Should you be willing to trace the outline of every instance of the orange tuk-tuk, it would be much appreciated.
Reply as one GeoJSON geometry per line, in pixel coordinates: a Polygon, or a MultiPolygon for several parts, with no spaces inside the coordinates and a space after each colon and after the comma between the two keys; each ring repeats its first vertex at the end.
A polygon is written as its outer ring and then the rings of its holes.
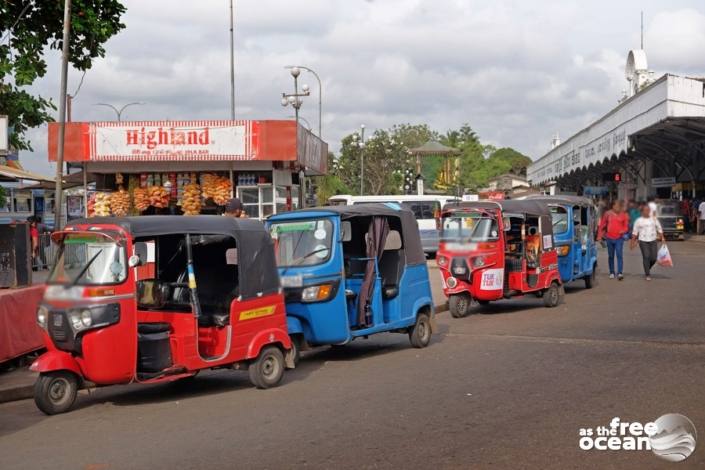
{"type": "Polygon", "coordinates": [[[562,301],[564,293],[558,269],[558,257],[554,246],[551,214],[546,204],[542,202],[526,200],[504,200],[451,203],[444,207],[441,222],[442,228],[440,244],[436,260],[442,276],[444,293],[449,297],[449,309],[453,317],[463,317],[470,313],[471,306],[476,303],[482,304],[532,293],[543,298],[546,307],[555,307],[562,301]]]}
{"type": "Polygon", "coordinates": [[[260,221],[211,216],[143,216],[123,218],[97,218],[74,221],[53,236],[59,248],[44,297],[37,313],[37,322],[43,330],[47,351],[32,364],[31,369],[40,373],[35,389],[35,401],[39,409],[49,415],[71,409],[81,383],[90,382],[98,386],[115,384],[167,382],[192,377],[202,369],[217,368],[247,369],[252,383],[260,389],[278,385],[286,367],[293,367],[291,344],[286,327],[286,315],[271,238],[260,221]]]}

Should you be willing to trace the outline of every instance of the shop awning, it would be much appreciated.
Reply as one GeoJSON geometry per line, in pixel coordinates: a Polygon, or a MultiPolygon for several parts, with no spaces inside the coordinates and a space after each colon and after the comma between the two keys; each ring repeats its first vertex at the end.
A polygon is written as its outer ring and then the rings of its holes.
{"type": "Polygon", "coordinates": [[[0,181],[11,181],[28,180],[44,182],[54,182],[54,179],[45,176],[19,169],[4,165],[0,165],[0,181]]]}

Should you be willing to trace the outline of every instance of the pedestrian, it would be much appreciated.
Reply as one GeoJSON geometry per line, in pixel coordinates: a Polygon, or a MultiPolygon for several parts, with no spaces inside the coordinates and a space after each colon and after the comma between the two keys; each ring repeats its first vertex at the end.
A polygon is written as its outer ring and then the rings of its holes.
{"type": "Polygon", "coordinates": [[[636,201],[630,200],[628,204],[629,227],[630,234],[633,227],[634,222],[638,219],[640,215],[640,211],[639,206],[636,201]]]}
{"type": "Polygon", "coordinates": [[[241,201],[237,198],[231,198],[227,203],[225,207],[225,211],[223,215],[228,217],[241,218],[246,218],[247,216],[245,212],[243,211],[243,207],[241,201]]]}
{"type": "Polygon", "coordinates": [[[702,200],[699,205],[697,210],[698,214],[697,225],[697,234],[700,235],[705,231],[705,200],[702,200]]]}
{"type": "Polygon", "coordinates": [[[636,220],[632,232],[632,238],[630,242],[630,247],[633,248],[638,243],[641,251],[644,271],[646,280],[651,282],[650,270],[657,261],[658,247],[657,239],[665,243],[665,239],[661,225],[657,218],[652,216],[650,207],[647,204],[642,210],[641,217],[636,220]]]}
{"type": "Polygon", "coordinates": [[[39,232],[38,221],[37,217],[33,216],[29,216],[27,219],[29,226],[31,245],[32,260],[33,270],[36,269],[37,264],[39,255],[39,232]]]}
{"type": "Polygon", "coordinates": [[[601,219],[598,230],[598,241],[605,239],[608,251],[608,257],[609,275],[610,279],[615,279],[614,259],[616,255],[617,261],[617,270],[616,275],[619,280],[623,280],[623,243],[629,232],[629,216],[624,212],[622,201],[617,200],[612,204],[612,209],[607,211],[601,219]]]}

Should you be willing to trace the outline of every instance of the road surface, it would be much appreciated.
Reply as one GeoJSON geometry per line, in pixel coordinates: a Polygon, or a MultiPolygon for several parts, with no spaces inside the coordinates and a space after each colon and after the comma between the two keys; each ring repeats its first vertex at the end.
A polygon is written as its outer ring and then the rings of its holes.
{"type": "MultiPolygon", "coordinates": [[[[243,372],[216,371],[201,375],[190,385],[117,386],[81,393],[75,411],[54,417],[43,416],[29,400],[0,405],[0,469],[38,469],[357,468],[669,468],[675,465],[659,459],[649,451],[581,451],[578,446],[580,428],[607,426],[613,417],[645,423],[669,412],[685,414],[699,427],[701,441],[695,453],[677,468],[703,468],[705,457],[705,243],[670,243],[676,266],[668,270],[659,268],[649,284],[639,274],[640,260],[636,252],[626,253],[626,280],[607,280],[603,267],[598,287],[588,292],[580,283],[569,287],[565,304],[547,310],[538,298],[515,299],[477,308],[477,313],[463,319],[453,319],[446,312],[438,316],[438,331],[427,350],[411,349],[405,335],[382,335],[335,350],[325,348],[306,353],[298,369],[288,372],[281,388],[262,391],[252,388],[243,372]]],[[[441,297],[437,270],[431,269],[439,301],[441,297]]]]}

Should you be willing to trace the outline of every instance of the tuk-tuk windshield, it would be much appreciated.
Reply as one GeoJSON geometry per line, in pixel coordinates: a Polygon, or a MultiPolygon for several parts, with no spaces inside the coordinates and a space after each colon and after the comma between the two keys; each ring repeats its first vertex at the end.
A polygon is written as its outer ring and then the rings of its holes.
{"type": "Polygon", "coordinates": [[[569,228],[568,212],[565,207],[559,206],[549,206],[552,217],[553,232],[556,234],[567,232],[569,228]]]}
{"type": "Polygon", "coordinates": [[[310,220],[279,222],[273,222],[270,227],[270,234],[275,242],[275,251],[277,263],[279,267],[304,266],[311,266],[321,264],[329,258],[331,250],[333,235],[333,225],[330,220],[324,219],[310,220]]]}
{"type": "Polygon", "coordinates": [[[51,284],[92,285],[103,285],[121,283],[127,278],[127,270],[125,248],[117,243],[112,239],[101,233],[68,233],[60,240],[57,257],[47,282],[51,284]]]}
{"type": "Polygon", "coordinates": [[[454,213],[442,218],[442,231],[441,238],[445,241],[463,241],[480,242],[497,240],[499,236],[497,220],[489,215],[481,213],[454,213]]]}

